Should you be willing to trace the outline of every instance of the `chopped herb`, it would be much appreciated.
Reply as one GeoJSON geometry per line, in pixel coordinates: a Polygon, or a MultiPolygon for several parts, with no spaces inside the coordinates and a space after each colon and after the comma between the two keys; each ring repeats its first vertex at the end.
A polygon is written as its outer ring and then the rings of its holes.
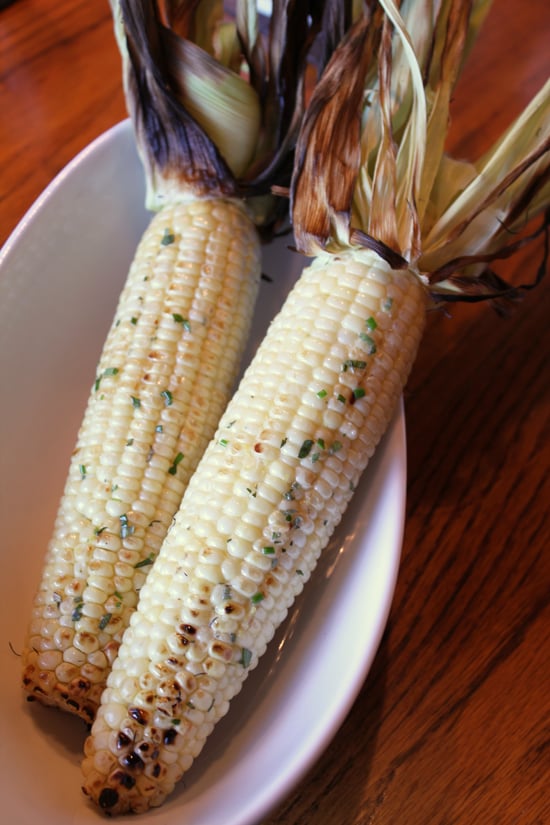
{"type": "Polygon", "coordinates": [[[160,394],[163,399],[166,406],[168,406],[172,405],[173,401],[173,393],[168,390],[163,390],[160,394]]]}
{"type": "Polygon", "coordinates": [[[190,700],[189,699],[186,703],[186,706],[190,709],[195,709],[195,707],[194,703],[190,700]]]}
{"type": "Polygon", "coordinates": [[[136,325],[138,321],[138,319],[136,316],[132,316],[131,320],[130,318],[130,323],[134,325],[136,325]]]}
{"type": "Polygon", "coordinates": [[[80,464],[79,467],[80,474],[82,479],[83,479],[86,477],[87,471],[86,465],[82,464],[80,464]]]}
{"type": "Polygon", "coordinates": [[[99,629],[102,630],[108,625],[112,617],[112,613],[105,613],[101,618],[99,624],[99,629]]]}
{"type": "Polygon", "coordinates": [[[366,363],[364,360],[352,359],[347,359],[343,364],[342,371],[346,371],[349,369],[363,369],[366,367],[366,363]]]}
{"type": "Polygon", "coordinates": [[[322,398],[326,397],[327,393],[327,391],[323,389],[318,392],[317,391],[317,396],[322,399],[322,398]]]}
{"type": "Polygon", "coordinates": [[[364,344],[366,345],[368,354],[372,355],[376,353],[376,344],[372,337],[367,333],[362,332],[360,337],[364,344]]]}
{"type": "Polygon", "coordinates": [[[147,566],[152,565],[154,562],[154,553],[150,553],[146,558],[138,562],[134,565],[134,568],[137,569],[147,566]]]}
{"type": "Polygon", "coordinates": [[[246,489],[249,494],[253,497],[255,498],[257,495],[257,490],[254,490],[248,487],[246,489]]]}
{"type": "Polygon", "coordinates": [[[218,443],[222,446],[227,446],[229,442],[228,441],[227,439],[223,438],[221,439],[220,439],[218,443]]]}
{"type": "Polygon", "coordinates": [[[341,394],[339,393],[337,396],[337,400],[342,403],[345,403],[346,401],[345,397],[341,394]]]}
{"type": "Polygon", "coordinates": [[[265,596],[262,592],[257,592],[251,597],[251,601],[253,604],[257,604],[264,600],[265,596]]]}
{"type": "Polygon", "coordinates": [[[186,331],[190,332],[191,326],[189,320],[185,318],[179,313],[173,313],[172,316],[175,322],[181,324],[186,331]]]}
{"type": "Polygon", "coordinates": [[[281,448],[284,447],[288,440],[287,436],[286,438],[285,436],[281,441],[280,446],[281,448]]]}
{"type": "Polygon", "coordinates": [[[277,531],[273,531],[275,532],[272,532],[272,540],[276,543],[280,543],[281,535],[281,533],[277,531]]]}
{"type": "Polygon", "coordinates": [[[172,230],[165,228],[163,236],[161,240],[161,245],[166,246],[172,244],[175,240],[175,236],[172,230]]]}
{"type": "Polygon", "coordinates": [[[296,569],[296,574],[302,576],[304,575],[303,571],[300,569],[296,569]]]}
{"type": "Polygon", "coordinates": [[[123,539],[133,534],[135,529],[131,524],[129,524],[127,515],[125,513],[119,517],[121,523],[121,527],[120,534],[123,539]]]}
{"type": "Polygon", "coordinates": [[[376,321],[371,315],[366,321],[365,323],[368,329],[372,331],[374,331],[377,327],[378,326],[376,321]]]}
{"type": "Polygon", "coordinates": [[[311,450],[313,446],[314,442],[310,439],[305,439],[299,451],[298,456],[301,459],[307,457],[311,450]]]}
{"type": "Polygon", "coordinates": [[[337,440],[335,440],[332,445],[331,444],[330,451],[331,453],[335,453],[342,449],[342,445],[343,446],[341,442],[337,440]]]}
{"type": "Polygon", "coordinates": [[[226,601],[230,600],[232,596],[232,589],[230,585],[226,584],[224,587],[222,599],[226,601]]]}
{"type": "Polygon", "coordinates": [[[74,599],[75,607],[72,613],[72,621],[76,621],[81,620],[84,603],[83,596],[79,596],[74,599]]]}
{"type": "Polygon", "coordinates": [[[105,377],[113,376],[118,375],[119,369],[115,367],[111,367],[105,369],[96,379],[94,387],[95,391],[98,391],[101,381],[105,377]]]}
{"type": "Polygon", "coordinates": [[[318,452],[316,452],[312,454],[311,459],[312,463],[316,463],[320,458],[320,453],[318,452]]]}
{"type": "Polygon", "coordinates": [[[275,548],[272,546],[264,546],[262,549],[263,554],[268,555],[273,555],[275,552],[275,548]]]}
{"type": "Polygon", "coordinates": [[[155,431],[155,432],[159,433],[162,433],[163,431],[163,426],[164,425],[160,424],[156,426],[155,431]]]}
{"type": "Polygon", "coordinates": [[[106,526],[102,526],[102,527],[94,529],[94,534],[98,536],[108,528],[106,526]]]}
{"type": "Polygon", "coordinates": [[[359,399],[365,396],[365,391],[362,387],[358,387],[353,390],[353,395],[354,399],[359,399]]]}
{"type": "Polygon", "coordinates": [[[251,662],[252,656],[252,652],[248,649],[243,647],[241,650],[241,657],[239,662],[244,668],[248,668],[251,662]]]}
{"type": "Polygon", "coordinates": [[[134,408],[138,408],[141,407],[141,403],[140,399],[134,396],[131,396],[132,403],[134,408]]]}
{"type": "Polygon", "coordinates": [[[178,464],[182,461],[184,457],[183,453],[179,452],[178,452],[171,467],[170,467],[168,471],[171,475],[175,475],[176,473],[178,464]]]}
{"type": "Polygon", "coordinates": [[[133,438],[129,438],[126,443],[126,446],[132,446],[134,442],[134,440],[133,438]]]}
{"type": "Polygon", "coordinates": [[[317,444],[321,449],[325,449],[325,443],[324,439],[320,438],[317,439],[317,444]]]}
{"type": "Polygon", "coordinates": [[[389,297],[383,302],[382,309],[387,312],[391,311],[393,304],[393,298],[389,297]]]}

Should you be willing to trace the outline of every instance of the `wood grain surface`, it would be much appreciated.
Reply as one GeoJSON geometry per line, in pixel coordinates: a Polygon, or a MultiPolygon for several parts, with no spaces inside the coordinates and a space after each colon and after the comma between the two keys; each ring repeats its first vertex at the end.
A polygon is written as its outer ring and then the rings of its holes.
{"type": "MultiPolygon", "coordinates": [[[[549,311],[550,281],[546,279],[522,301],[510,318],[502,319],[488,305],[466,305],[431,314],[422,347],[405,394],[408,454],[408,499],[401,569],[388,625],[374,664],[349,715],[325,753],[262,825],[540,825],[550,822],[550,642],[549,311]]],[[[92,139],[125,116],[118,57],[107,0],[18,0],[0,11],[0,244],[53,176],[92,139]]],[[[455,96],[449,142],[455,153],[472,159],[484,150],[550,75],[550,7],[547,0],[495,0],[481,39],[475,46],[455,96]]],[[[518,283],[532,280],[542,259],[542,247],[539,243],[501,267],[500,273],[518,283]]]]}

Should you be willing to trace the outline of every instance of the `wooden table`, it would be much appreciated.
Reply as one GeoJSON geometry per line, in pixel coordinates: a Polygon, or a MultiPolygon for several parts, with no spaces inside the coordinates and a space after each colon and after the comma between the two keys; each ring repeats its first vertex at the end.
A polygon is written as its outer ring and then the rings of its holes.
{"type": "MultiPolygon", "coordinates": [[[[550,707],[549,514],[549,279],[545,280],[507,321],[500,318],[486,305],[453,307],[449,316],[433,313],[405,396],[408,437],[408,503],[401,569],[389,622],[374,665],[353,707],[332,744],[287,799],[268,818],[264,825],[490,825],[539,825],[550,820],[548,724],[550,707]]],[[[126,115],[108,3],[79,0],[18,0],[0,12],[0,244],[48,182],[89,141],[126,115]]],[[[550,13],[547,0],[495,0],[482,41],[477,44],[456,94],[451,136],[454,149],[471,157],[480,152],[540,86],[549,73],[550,13]]],[[[540,246],[506,264],[501,273],[521,281],[531,280],[540,261],[540,246]]]]}

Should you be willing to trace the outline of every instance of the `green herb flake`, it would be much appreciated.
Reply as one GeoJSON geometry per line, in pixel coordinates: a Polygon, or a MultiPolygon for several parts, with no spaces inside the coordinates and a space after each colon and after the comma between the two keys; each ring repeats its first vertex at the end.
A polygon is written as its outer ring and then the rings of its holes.
{"type": "Polygon", "coordinates": [[[345,397],[341,394],[339,393],[337,396],[337,400],[341,403],[346,403],[346,401],[345,397]]]}
{"type": "Polygon", "coordinates": [[[133,325],[137,325],[138,321],[138,319],[136,316],[132,316],[130,320],[130,323],[133,325]]]}
{"type": "Polygon", "coordinates": [[[262,549],[263,554],[266,555],[273,555],[275,552],[275,548],[272,546],[264,546],[262,549]]]}
{"type": "Polygon", "coordinates": [[[365,396],[365,391],[362,387],[358,387],[353,390],[353,396],[355,400],[357,400],[365,396]]]}
{"type": "Polygon", "coordinates": [[[302,576],[305,574],[303,572],[300,568],[296,569],[296,574],[302,576]]]}
{"type": "Polygon", "coordinates": [[[249,668],[252,658],[252,652],[248,649],[243,647],[241,650],[241,657],[239,663],[245,668],[249,668]]]}
{"type": "Polygon", "coordinates": [[[327,391],[324,389],[321,390],[317,392],[317,396],[321,399],[325,398],[327,395],[327,391]]]}
{"type": "Polygon", "coordinates": [[[346,371],[349,369],[363,369],[366,367],[366,363],[364,360],[354,359],[347,359],[342,366],[342,371],[346,371]]]}
{"type": "Polygon", "coordinates": [[[393,304],[393,298],[389,297],[383,302],[382,308],[384,311],[389,312],[391,311],[393,304]]]}
{"type": "Polygon", "coordinates": [[[129,523],[127,515],[123,513],[119,518],[121,525],[120,535],[123,539],[128,537],[133,534],[135,529],[134,526],[129,523]]]}
{"type": "Polygon", "coordinates": [[[79,596],[74,599],[75,607],[72,613],[71,617],[72,621],[77,621],[81,619],[84,603],[83,596],[79,596]]]}
{"type": "Polygon", "coordinates": [[[132,396],[131,395],[132,404],[135,409],[136,407],[136,409],[141,407],[141,401],[138,397],[132,396]]]}
{"type": "Polygon", "coordinates": [[[129,438],[126,442],[126,446],[132,446],[134,442],[134,440],[133,438],[129,438]]]}
{"type": "Polygon", "coordinates": [[[298,458],[301,459],[306,458],[309,454],[313,446],[314,442],[312,439],[305,439],[300,449],[298,454],[298,458]]]}
{"type": "Polygon", "coordinates": [[[372,331],[374,331],[377,327],[378,326],[376,320],[371,316],[366,320],[365,324],[368,329],[372,331]]]}
{"type": "Polygon", "coordinates": [[[103,378],[117,375],[120,369],[114,367],[107,368],[96,378],[94,386],[95,391],[97,392],[100,386],[101,382],[103,378]]]}
{"type": "Polygon", "coordinates": [[[171,391],[167,390],[163,390],[160,394],[161,398],[164,400],[165,406],[169,406],[172,405],[173,401],[173,395],[171,391]]]}
{"type": "Polygon", "coordinates": [[[372,355],[376,353],[377,348],[374,339],[367,333],[363,332],[360,336],[361,339],[365,345],[367,350],[368,354],[372,355]]]}
{"type": "Polygon", "coordinates": [[[184,456],[182,452],[178,452],[171,466],[168,471],[171,475],[175,475],[177,471],[177,467],[179,463],[183,460],[184,456]]]}
{"type": "Polygon", "coordinates": [[[341,442],[337,440],[335,440],[331,446],[330,448],[330,452],[334,454],[335,453],[342,449],[342,445],[343,446],[341,442]]]}
{"type": "Polygon", "coordinates": [[[86,465],[82,464],[79,465],[79,470],[81,478],[81,479],[85,479],[87,474],[87,469],[86,465]]]}
{"type": "Polygon", "coordinates": [[[107,528],[106,526],[101,526],[103,527],[95,528],[94,530],[94,534],[97,536],[101,535],[107,528]]]}
{"type": "Polygon", "coordinates": [[[229,601],[232,597],[232,589],[230,585],[226,584],[224,587],[222,598],[225,601],[229,601]]]}
{"type": "Polygon", "coordinates": [[[174,243],[175,239],[175,235],[173,231],[169,228],[165,228],[163,236],[161,240],[161,245],[166,246],[174,243]]]}
{"type": "Polygon", "coordinates": [[[220,441],[218,442],[221,446],[226,447],[228,444],[229,443],[227,439],[223,438],[218,440],[220,441]]]}
{"type": "Polygon", "coordinates": [[[112,613],[105,613],[101,618],[99,624],[99,628],[100,630],[104,630],[105,628],[109,623],[112,617],[112,613]]]}
{"type": "Polygon", "coordinates": [[[289,438],[285,437],[281,440],[280,447],[282,448],[285,446],[289,438]]]}
{"type": "Polygon", "coordinates": [[[189,320],[185,318],[179,313],[173,313],[172,316],[175,322],[181,324],[186,331],[191,332],[191,326],[189,320]]]}
{"type": "Polygon", "coordinates": [[[148,556],[134,565],[134,569],[137,569],[152,565],[155,557],[154,553],[150,553],[148,556]]]}
{"type": "Polygon", "coordinates": [[[265,596],[262,592],[256,592],[251,598],[252,605],[253,604],[258,604],[262,601],[264,600],[265,596]]]}

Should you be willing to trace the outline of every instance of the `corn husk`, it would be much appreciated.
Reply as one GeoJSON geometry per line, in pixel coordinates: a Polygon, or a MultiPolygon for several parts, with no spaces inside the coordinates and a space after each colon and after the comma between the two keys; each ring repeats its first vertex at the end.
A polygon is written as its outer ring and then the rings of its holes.
{"type": "Polygon", "coordinates": [[[343,34],[349,2],[321,1],[312,14],[306,1],[275,0],[271,20],[262,28],[255,1],[236,0],[234,17],[229,19],[220,0],[111,0],[116,36],[122,58],[126,99],[146,177],[146,206],[157,211],[166,203],[196,195],[224,197],[248,196],[255,199],[257,223],[268,224],[282,211],[270,193],[273,185],[288,183],[297,133],[305,107],[304,77],[313,45],[320,36],[327,47],[321,57],[325,63],[336,44],[327,24],[336,19],[336,33],[343,34]]]}
{"type": "Polygon", "coordinates": [[[298,141],[295,169],[290,192],[293,224],[297,248],[308,255],[355,246],[372,247],[395,267],[405,266],[419,276],[437,300],[514,298],[524,288],[507,285],[490,269],[490,262],[513,252],[546,227],[550,196],[550,81],[545,84],[524,111],[483,157],[471,162],[450,158],[445,149],[452,94],[466,58],[489,10],[490,2],[407,0],[400,7],[391,0],[369,3],[332,57],[316,89],[298,141]],[[540,225],[527,235],[523,231],[539,215],[540,225]],[[347,93],[339,91],[338,79],[348,77],[347,93]],[[313,181],[312,169],[322,170],[313,181]]]}

